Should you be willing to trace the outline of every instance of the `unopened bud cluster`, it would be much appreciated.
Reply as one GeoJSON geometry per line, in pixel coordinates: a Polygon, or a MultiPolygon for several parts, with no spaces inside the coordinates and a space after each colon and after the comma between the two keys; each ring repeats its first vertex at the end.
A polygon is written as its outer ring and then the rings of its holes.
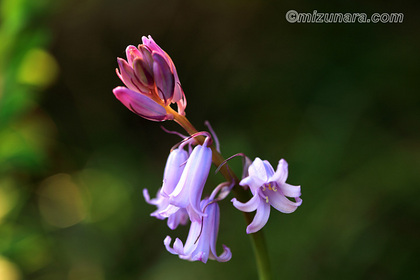
{"type": "Polygon", "coordinates": [[[118,58],[119,71],[116,70],[117,74],[127,87],[118,87],[113,90],[116,97],[129,109],[143,118],[154,121],[161,121],[173,119],[173,115],[168,111],[170,103],[176,103],[178,107],[178,114],[185,115],[186,99],[181,86],[175,66],[168,54],[159,47],[150,36],[142,38],[143,43],[137,47],[131,45],[126,48],[126,52],[127,60],[118,58]]]}

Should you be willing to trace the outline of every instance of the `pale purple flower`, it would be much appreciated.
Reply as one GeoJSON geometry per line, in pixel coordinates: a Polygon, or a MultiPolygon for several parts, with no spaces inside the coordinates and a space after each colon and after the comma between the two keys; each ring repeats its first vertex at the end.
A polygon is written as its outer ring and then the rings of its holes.
{"type": "Polygon", "coordinates": [[[206,215],[202,219],[198,220],[192,221],[189,233],[185,245],[185,247],[179,238],[176,238],[172,249],[170,245],[172,238],[168,235],[163,242],[166,248],[170,253],[179,255],[180,259],[185,259],[191,261],[199,261],[206,263],[209,258],[221,262],[225,262],[230,260],[232,255],[230,250],[227,246],[223,245],[224,250],[220,256],[217,256],[216,251],[216,244],[219,226],[220,216],[220,212],[218,204],[214,201],[210,202],[207,198],[201,202],[200,206],[202,210],[206,215]]]}
{"type": "Polygon", "coordinates": [[[211,149],[205,145],[197,145],[193,150],[187,161],[186,165],[183,171],[178,183],[173,191],[169,195],[170,206],[165,210],[161,212],[161,214],[168,217],[174,213],[180,208],[187,209],[191,220],[200,220],[204,214],[200,209],[200,203],[203,190],[205,184],[209,173],[212,161],[212,153],[211,149]]]}
{"type": "Polygon", "coordinates": [[[158,219],[162,219],[168,218],[168,228],[174,229],[180,224],[185,224],[188,220],[188,215],[185,209],[178,209],[170,215],[162,215],[162,212],[170,206],[169,199],[167,194],[172,192],[178,183],[184,169],[186,161],[188,157],[188,153],[180,147],[171,151],[168,157],[165,168],[164,172],[163,183],[162,187],[158,192],[156,198],[150,199],[147,189],[143,189],[143,194],[147,203],[157,206],[157,210],[150,214],[158,219]]]}
{"type": "Polygon", "coordinates": [[[245,212],[251,212],[257,210],[253,220],[248,226],[246,230],[248,234],[256,232],[264,226],[268,220],[270,212],[270,205],[279,211],[285,213],[293,213],[302,202],[300,186],[296,186],[285,183],[288,176],[288,163],[283,159],[280,160],[276,172],[267,160],[262,161],[258,156],[248,169],[249,174],[239,182],[241,186],[249,186],[253,196],[248,202],[242,203],[235,199],[232,199],[233,205],[238,209],[245,212]],[[290,200],[287,197],[293,198],[295,201],[290,200]]]}
{"type": "Polygon", "coordinates": [[[180,209],[168,217],[162,216],[161,211],[165,209],[169,206],[169,199],[161,194],[161,190],[159,189],[155,198],[151,200],[147,189],[143,189],[143,195],[145,199],[148,204],[155,205],[158,209],[153,212],[150,215],[162,220],[168,218],[167,224],[169,228],[173,230],[177,228],[179,224],[185,225],[188,221],[188,212],[184,209],[180,209]]]}
{"type": "Polygon", "coordinates": [[[118,99],[128,108],[135,113],[147,119],[155,121],[161,121],[173,119],[173,115],[166,110],[171,103],[176,103],[178,107],[178,114],[185,115],[186,100],[178,76],[175,66],[168,54],[159,47],[150,36],[142,38],[143,43],[137,47],[131,45],[126,48],[126,52],[127,60],[119,58],[117,59],[119,67],[116,71],[119,78],[123,81],[127,88],[121,87],[115,88],[113,92],[118,99]]]}
{"type": "Polygon", "coordinates": [[[169,194],[173,192],[181,177],[183,171],[185,167],[186,162],[188,158],[188,154],[182,147],[172,150],[170,153],[167,160],[164,171],[163,183],[161,191],[162,195],[168,197],[169,194]]]}

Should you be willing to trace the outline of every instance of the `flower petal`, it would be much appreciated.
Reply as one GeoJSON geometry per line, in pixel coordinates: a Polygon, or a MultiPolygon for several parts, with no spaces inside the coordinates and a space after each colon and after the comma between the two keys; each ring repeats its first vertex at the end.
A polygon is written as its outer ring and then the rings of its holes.
{"type": "Polygon", "coordinates": [[[154,82],[152,70],[143,59],[139,58],[135,58],[133,62],[133,68],[136,76],[143,86],[147,87],[148,88],[152,88],[154,84],[154,82]]]}
{"type": "Polygon", "coordinates": [[[203,190],[205,184],[210,170],[212,159],[212,153],[211,148],[205,146],[197,145],[194,149],[189,158],[179,181],[173,192],[170,195],[170,203],[179,207],[185,208],[189,211],[190,217],[192,220],[196,218],[200,220],[204,214],[200,209],[200,202],[203,190]]]}
{"type": "Polygon", "coordinates": [[[178,112],[179,114],[185,116],[185,111],[187,104],[186,97],[185,99],[185,95],[182,91],[181,97],[177,102],[175,96],[175,93],[172,101],[175,102],[176,102],[177,106],[178,112]]]}
{"type": "MultiPolygon", "coordinates": [[[[174,84],[180,84],[176,69],[174,64],[172,60],[168,54],[156,43],[150,35],[147,37],[143,36],[142,38],[143,46],[145,46],[152,53],[157,53],[161,55],[163,57],[170,68],[172,73],[174,74],[174,76],[176,83],[174,84]]],[[[177,102],[181,96],[176,96],[177,99],[172,102],[177,102]]]]}
{"type": "Polygon", "coordinates": [[[172,193],[179,181],[185,166],[185,162],[186,162],[188,158],[188,154],[185,150],[181,148],[177,148],[170,152],[165,166],[164,173],[163,183],[161,193],[164,196],[168,196],[172,193]]]}
{"type": "Polygon", "coordinates": [[[129,66],[130,64],[131,66],[135,58],[139,58],[143,56],[141,54],[140,52],[135,46],[131,45],[128,45],[126,49],[126,55],[129,66]]]}
{"type": "Polygon", "coordinates": [[[153,62],[153,74],[158,94],[160,98],[164,101],[165,105],[171,102],[174,94],[174,90],[175,84],[174,76],[171,70],[164,57],[160,54],[156,52],[152,52],[153,62]]]}
{"type": "MultiPolygon", "coordinates": [[[[174,93],[172,98],[172,102],[178,102],[183,99],[185,99],[185,97],[181,84],[177,75],[175,75],[176,72],[174,72],[174,77],[175,81],[174,93]]],[[[183,105],[185,104],[181,102],[182,106],[183,105]]],[[[184,108],[185,110],[185,107],[184,108]]]]}
{"type": "Polygon", "coordinates": [[[153,59],[149,48],[144,45],[139,45],[139,47],[138,48],[141,54],[142,59],[146,62],[150,70],[153,66],[153,59]]]}
{"type": "Polygon", "coordinates": [[[117,69],[117,73],[120,78],[129,89],[145,94],[149,93],[151,89],[149,89],[142,84],[136,76],[133,69],[124,59],[118,58],[117,59],[117,60],[121,74],[120,72],[119,74],[117,69]]]}
{"type": "Polygon", "coordinates": [[[220,209],[217,203],[212,203],[207,206],[208,222],[211,229],[209,231],[211,232],[210,239],[210,252],[209,257],[210,259],[214,259],[220,262],[226,262],[230,260],[232,255],[230,250],[227,246],[223,245],[224,250],[220,256],[217,256],[216,247],[217,238],[218,234],[220,218],[220,209]]]}
{"type": "Polygon", "coordinates": [[[287,183],[282,183],[284,184],[278,184],[281,192],[286,196],[289,197],[294,197],[294,198],[302,196],[301,195],[301,187],[299,186],[291,185],[287,183]]]}
{"type": "Polygon", "coordinates": [[[170,204],[168,202],[168,206],[164,209],[160,211],[159,210],[159,215],[161,215],[163,217],[169,217],[176,214],[181,208],[170,204]]]}
{"type": "Polygon", "coordinates": [[[210,259],[214,259],[218,261],[219,262],[226,262],[230,260],[232,256],[232,254],[230,248],[223,244],[222,243],[223,251],[218,257],[215,253],[212,253],[209,257],[210,259]]]}
{"type": "Polygon", "coordinates": [[[167,54],[166,53],[160,46],[156,44],[152,37],[149,35],[148,37],[144,36],[142,36],[142,40],[143,44],[149,48],[152,52],[154,51],[159,53],[163,55],[167,54]]]}
{"type": "Polygon", "coordinates": [[[179,254],[183,254],[184,249],[182,241],[178,238],[177,237],[174,243],[174,250],[179,254]]]}
{"type": "Polygon", "coordinates": [[[267,177],[267,178],[271,178],[269,177],[273,176],[274,172],[274,170],[270,163],[266,160],[263,160],[263,163],[266,171],[267,177]]]}
{"type": "Polygon", "coordinates": [[[244,177],[240,182],[239,185],[244,186],[249,186],[253,194],[255,194],[262,185],[266,182],[258,177],[254,176],[244,177]]]}
{"type": "Polygon", "coordinates": [[[270,179],[269,177],[269,181],[273,181],[279,183],[279,184],[284,183],[286,182],[288,175],[288,163],[283,159],[281,159],[278,164],[277,169],[273,176],[272,175],[270,179]]]}
{"type": "Polygon", "coordinates": [[[266,167],[261,159],[257,157],[250,166],[249,169],[249,176],[258,178],[264,182],[267,182],[268,179],[266,167]]]}
{"type": "Polygon", "coordinates": [[[244,203],[240,202],[235,198],[234,198],[230,201],[233,202],[233,206],[239,210],[245,212],[250,212],[255,211],[258,207],[259,204],[262,203],[260,195],[257,192],[248,202],[244,203]]]}
{"type": "Polygon", "coordinates": [[[269,217],[270,211],[270,205],[264,201],[260,200],[260,203],[258,204],[257,211],[252,222],[248,226],[246,230],[247,234],[253,233],[259,231],[267,222],[269,217]]]}
{"type": "Polygon", "coordinates": [[[133,112],[143,117],[143,118],[155,121],[163,121],[167,119],[171,119],[174,117],[167,114],[165,108],[156,102],[151,99],[147,96],[124,87],[117,87],[112,91],[118,100],[119,100],[128,108],[133,112]]]}
{"type": "Polygon", "coordinates": [[[189,255],[197,248],[197,239],[200,238],[200,239],[204,236],[201,236],[203,224],[201,220],[197,221],[192,220],[194,221],[191,222],[190,228],[187,239],[185,243],[184,250],[184,254],[189,255]]]}
{"type": "Polygon", "coordinates": [[[145,189],[147,188],[143,189],[143,195],[145,199],[145,201],[149,204],[153,204],[150,198],[150,196],[147,189],[145,189]]]}
{"type": "Polygon", "coordinates": [[[168,218],[167,224],[169,228],[173,230],[177,228],[179,224],[185,225],[188,221],[188,215],[185,209],[179,209],[179,211],[178,211],[172,215],[171,214],[168,218]]]}
{"type": "Polygon", "coordinates": [[[174,243],[174,244],[173,248],[170,247],[170,243],[172,239],[170,238],[172,237],[168,236],[164,239],[164,244],[168,252],[169,252],[173,254],[183,254],[183,246],[182,241],[177,238],[176,239],[174,243]]]}
{"type": "MultiPolygon", "coordinates": [[[[178,76],[176,68],[172,60],[168,54],[158,45],[155,42],[150,35],[147,37],[143,36],[142,38],[143,44],[143,48],[147,48],[152,52],[159,53],[163,57],[170,68],[173,74],[174,78],[174,91],[171,102],[177,103],[178,109],[178,114],[185,115],[184,111],[186,107],[186,102],[184,93],[178,76]]],[[[139,45],[140,52],[142,50],[139,45]]]]}
{"type": "Polygon", "coordinates": [[[291,201],[287,198],[280,192],[275,192],[269,191],[271,192],[264,192],[268,197],[269,203],[275,208],[279,211],[283,213],[290,213],[294,212],[297,208],[299,206],[302,204],[302,200],[300,198],[296,198],[296,202],[291,201]]]}
{"type": "Polygon", "coordinates": [[[164,197],[160,194],[160,190],[158,190],[156,198],[150,199],[150,196],[147,189],[143,189],[143,195],[145,199],[148,204],[155,205],[157,208],[157,210],[156,210],[149,215],[152,216],[162,220],[166,218],[168,216],[164,216],[161,214],[162,210],[167,208],[169,204],[169,199],[164,197]]]}
{"type": "Polygon", "coordinates": [[[242,178],[248,177],[249,175],[249,168],[252,163],[251,159],[246,156],[243,159],[244,161],[242,174],[242,178]]]}

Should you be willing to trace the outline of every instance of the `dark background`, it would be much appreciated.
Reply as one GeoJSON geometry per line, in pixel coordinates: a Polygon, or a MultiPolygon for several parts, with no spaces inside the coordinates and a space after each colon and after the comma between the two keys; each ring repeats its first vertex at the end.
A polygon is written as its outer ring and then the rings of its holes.
{"type": "MultiPolygon", "coordinates": [[[[187,117],[199,129],[205,129],[204,121],[209,119],[220,140],[224,157],[241,152],[252,158],[268,159],[275,167],[281,157],[289,162],[289,183],[302,186],[303,204],[295,213],[288,215],[273,211],[264,229],[275,279],[419,279],[420,224],[418,203],[420,178],[419,15],[419,3],[411,2],[298,1],[154,1],[68,0],[58,1],[2,0],[0,56],[0,279],[71,280],[138,279],[257,279],[253,254],[242,216],[227,199],[221,203],[221,221],[218,245],[225,244],[231,248],[234,257],[228,263],[184,261],[165,251],[163,240],[167,234],[185,240],[188,227],[171,232],[164,223],[148,215],[156,209],[143,201],[142,188],[148,188],[152,196],[161,185],[164,164],[170,149],[180,138],[162,132],[159,124],[145,120],[128,111],[112,94],[112,88],[123,84],[115,74],[116,57],[125,58],[125,46],[140,44],[142,35],[151,35],[175,62],[188,102],[187,117]],[[325,12],[404,13],[404,23],[290,24],[284,15],[291,9],[301,12],[325,12]]],[[[224,179],[211,173],[206,189],[207,193],[224,179]]],[[[164,122],[165,128],[182,131],[175,123],[164,122]]],[[[230,162],[235,171],[240,174],[240,159],[230,162]]]]}

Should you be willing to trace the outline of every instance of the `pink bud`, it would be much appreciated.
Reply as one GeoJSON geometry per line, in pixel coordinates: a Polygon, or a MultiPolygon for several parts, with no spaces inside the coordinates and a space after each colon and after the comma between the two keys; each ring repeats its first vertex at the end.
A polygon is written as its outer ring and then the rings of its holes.
{"type": "Polygon", "coordinates": [[[158,53],[153,53],[153,71],[157,92],[160,98],[164,101],[165,105],[170,102],[174,93],[174,77],[169,66],[162,55],[158,53]]]}
{"type": "Polygon", "coordinates": [[[164,107],[147,96],[124,87],[116,87],[113,92],[117,99],[121,101],[125,106],[133,112],[142,117],[149,120],[156,121],[162,121],[170,119],[173,119],[173,116],[168,114],[167,113],[164,107]]]}
{"type": "Polygon", "coordinates": [[[137,47],[130,45],[126,48],[127,61],[121,58],[117,59],[119,68],[116,72],[118,76],[123,82],[127,86],[128,90],[123,90],[119,88],[114,89],[114,93],[120,101],[132,111],[141,116],[156,121],[162,121],[168,119],[173,119],[173,115],[167,115],[165,107],[169,106],[172,103],[176,103],[179,115],[185,115],[185,109],[187,104],[175,66],[169,55],[158,46],[150,36],[142,38],[143,43],[137,47]]]}

